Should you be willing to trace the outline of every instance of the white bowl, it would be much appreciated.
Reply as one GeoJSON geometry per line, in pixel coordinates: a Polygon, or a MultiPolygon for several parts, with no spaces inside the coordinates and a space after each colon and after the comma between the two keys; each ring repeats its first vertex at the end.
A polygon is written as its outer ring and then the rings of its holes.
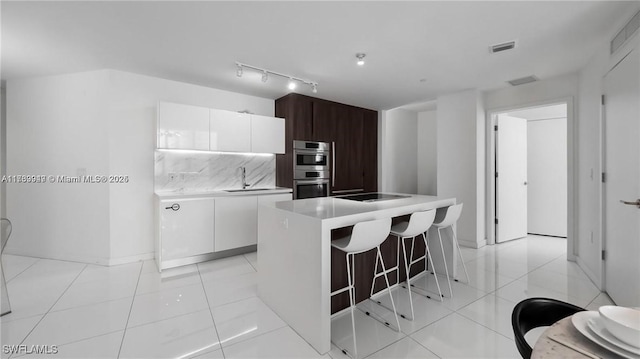
{"type": "Polygon", "coordinates": [[[601,306],[599,309],[600,316],[607,330],[617,338],[626,343],[635,347],[640,347],[640,310],[630,308],[615,306],[601,306]]]}

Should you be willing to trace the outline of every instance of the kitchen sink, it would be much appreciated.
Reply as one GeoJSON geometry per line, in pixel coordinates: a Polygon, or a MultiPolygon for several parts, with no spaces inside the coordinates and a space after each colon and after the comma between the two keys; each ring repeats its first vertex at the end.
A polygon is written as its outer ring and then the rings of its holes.
{"type": "Polygon", "coordinates": [[[246,192],[257,191],[272,190],[272,188],[249,188],[245,189],[237,189],[223,190],[226,192],[246,192]]]}

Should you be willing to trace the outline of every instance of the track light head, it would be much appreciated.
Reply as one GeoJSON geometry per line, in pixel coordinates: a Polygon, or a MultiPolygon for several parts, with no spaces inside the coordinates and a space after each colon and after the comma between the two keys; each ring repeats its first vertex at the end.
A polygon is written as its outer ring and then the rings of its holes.
{"type": "Polygon", "coordinates": [[[294,90],[296,87],[297,86],[293,79],[290,78],[289,80],[288,87],[289,90],[294,90]]]}
{"type": "Polygon", "coordinates": [[[266,83],[268,80],[268,73],[265,69],[265,71],[263,71],[262,77],[261,79],[263,83],[266,83]]]}
{"type": "Polygon", "coordinates": [[[317,93],[317,84],[313,83],[312,86],[312,91],[313,93],[317,93]]]}
{"type": "Polygon", "coordinates": [[[357,61],[357,65],[362,66],[365,64],[364,57],[365,59],[366,54],[362,53],[357,53],[356,55],[357,61]]]}
{"type": "Polygon", "coordinates": [[[243,69],[241,65],[237,65],[237,69],[236,73],[237,77],[242,77],[243,75],[243,69]]]}

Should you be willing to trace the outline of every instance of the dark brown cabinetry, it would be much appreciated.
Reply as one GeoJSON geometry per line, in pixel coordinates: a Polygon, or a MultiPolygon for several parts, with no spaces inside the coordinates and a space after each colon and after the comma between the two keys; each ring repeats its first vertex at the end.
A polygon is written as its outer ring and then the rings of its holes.
{"type": "Polygon", "coordinates": [[[328,142],[331,146],[331,174],[332,194],[350,193],[363,191],[368,192],[377,191],[377,112],[372,110],[360,108],[298,94],[289,94],[275,101],[276,117],[284,117],[286,121],[286,149],[284,155],[277,155],[277,174],[276,185],[286,187],[291,187],[293,166],[292,147],[293,140],[306,140],[328,142]]]}

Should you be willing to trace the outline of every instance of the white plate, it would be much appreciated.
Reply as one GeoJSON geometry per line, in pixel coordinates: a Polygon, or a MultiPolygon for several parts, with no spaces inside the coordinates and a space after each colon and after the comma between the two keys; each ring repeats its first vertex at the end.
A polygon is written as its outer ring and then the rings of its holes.
{"type": "Polygon", "coordinates": [[[593,318],[599,318],[599,312],[595,311],[583,311],[574,314],[571,319],[574,326],[578,331],[590,340],[599,345],[627,359],[640,359],[640,356],[620,348],[597,336],[593,331],[588,328],[588,321],[593,318]]]}
{"type": "Polygon", "coordinates": [[[632,346],[622,341],[617,338],[611,333],[606,329],[600,318],[592,318],[587,321],[588,328],[592,330],[596,335],[614,345],[618,347],[633,353],[640,355],[640,349],[632,346]]]}

